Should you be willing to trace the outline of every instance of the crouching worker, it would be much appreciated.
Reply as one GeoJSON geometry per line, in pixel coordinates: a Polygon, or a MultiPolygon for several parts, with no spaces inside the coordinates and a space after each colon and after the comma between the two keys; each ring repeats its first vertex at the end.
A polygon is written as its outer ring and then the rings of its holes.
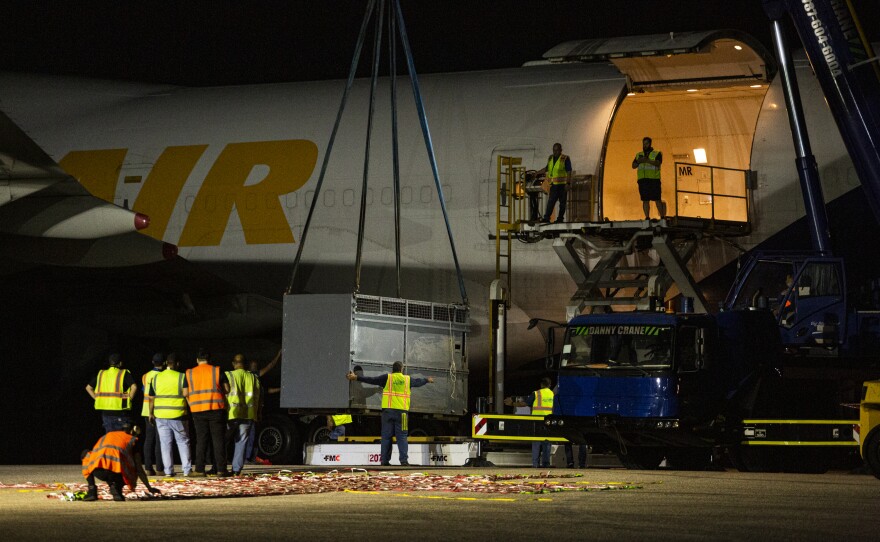
{"type": "Polygon", "coordinates": [[[100,438],[91,450],[84,450],[82,456],[82,473],[88,484],[88,489],[84,501],[97,501],[97,488],[95,480],[99,479],[107,483],[114,501],[124,501],[123,486],[128,485],[131,491],[135,490],[138,478],[143,482],[149,492],[156,494],[162,494],[159,490],[151,486],[142,464],[140,454],[136,452],[135,447],[140,430],[137,426],[129,425],[124,425],[123,430],[111,431],[100,438]]]}

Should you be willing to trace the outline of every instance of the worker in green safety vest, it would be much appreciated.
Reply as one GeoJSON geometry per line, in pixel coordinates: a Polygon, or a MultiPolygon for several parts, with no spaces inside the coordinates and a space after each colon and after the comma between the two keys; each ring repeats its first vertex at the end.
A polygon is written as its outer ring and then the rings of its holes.
{"type": "Polygon", "coordinates": [[[232,364],[234,370],[226,373],[227,379],[226,387],[229,412],[229,431],[233,433],[234,447],[232,466],[234,475],[240,475],[245,462],[245,454],[249,433],[252,426],[256,421],[260,406],[261,392],[259,380],[254,374],[245,369],[245,357],[238,353],[234,358],[232,364]]]}
{"type": "Polygon", "coordinates": [[[132,401],[137,391],[137,385],[129,370],[122,368],[123,364],[119,353],[111,353],[108,357],[109,368],[98,372],[96,377],[85,388],[87,392],[94,400],[94,408],[102,414],[102,422],[105,432],[118,431],[131,424],[132,401]]]}
{"type": "Polygon", "coordinates": [[[344,436],[346,432],[345,425],[353,423],[352,415],[348,414],[327,415],[327,427],[330,431],[328,438],[337,442],[339,438],[344,436]]]}
{"type": "MultiPolygon", "coordinates": [[[[551,388],[551,380],[547,377],[543,377],[540,383],[540,388],[528,396],[525,401],[515,400],[511,397],[505,398],[504,403],[509,406],[527,406],[531,407],[531,416],[546,416],[552,414],[554,405],[554,394],[551,388]]],[[[532,441],[532,459],[533,467],[537,468],[550,466],[550,454],[551,446],[549,441],[532,441]]]]}
{"type": "Polygon", "coordinates": [[[393,437],[397,439],[400,465],[408,466],[408,413],[410,406],[411,388],[419,387],[434,382],[433,377],[423,378],[413,378],[403,374],[403,364],[399,361],[395,361],[392,366],[392,373],[373,377],[356,374],[353,370],[345,376],[351,381],[358,381],[383,387],[381,419],[381,464],[386,467],[390,464],[393,437]]]}
{"type": "Polygon", "coordinates": [[[662,199],[661,176],[662,153],[652,148],[652,138],[645,136],[643,140],[643,150],[636,155],[632,163],[632,168],[637,170],[637,180],[641,199],[646,220],[650,220],[650,200],[654,202],[661,219],[666,217],[666,203],[662,199]]]}
{"type": "Polygon", "coordinates": [[[167,355],[165,363],[166,369],[154,377],[150,390],[151,401],[150,406],[150,422],[156,425],[160,440],[165,476],[174,476],[173,445],[176,444],[184,476],[189,476],[191,471],[190,440],[188,420],[188,410],[186,398],[188,394],[187,383],[184,373],[178,371],[179,365],[175,353],[167,355]]]}
{"type": "Polygon", "coordinates": [[[547,165],[536,173],[545,175],[550,184],[550,188],[546,210],[543,219],[544,222],[550,222],[551,216],[557,200],[559,204],[559,211],[554,222],[559,223],[563,222],[566,209],[567,193],[568,186],[571,180],[572,172],[572,167],[570,159],[567,155],[562,154],[562,147],[560,143],[553,144],[553,153],[548,158],[547,165]]]}

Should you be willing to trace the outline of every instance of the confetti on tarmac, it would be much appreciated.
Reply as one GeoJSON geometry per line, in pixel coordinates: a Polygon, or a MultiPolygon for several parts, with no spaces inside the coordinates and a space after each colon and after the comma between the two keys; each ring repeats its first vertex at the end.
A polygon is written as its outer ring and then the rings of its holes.
{"type": "MultiPolygon", "coordinates": [[[[128,500],[223,498],[348,492],[370,494],[393,492],[397,495],[421,498],[450,498],[458,500],[474,499],[466,496],[447,497],[409,494],[420,492],[440,492],[494,495],[500,494],[515,495],[531,494],[540,495],[552,493],[641,489],[641,485],[625,482],[592,482],[572,479],[583,478],[583,474],[554,474],[547,473],[523,475],[509,474],[483,474],[443,475],[416,472],[403,474],[385,471],[372,472],[361,469],[352,469],[348,471],[332,471],[324,473],[281,471],[273,474],[247,475],[238,477],[193,479],[183,478],[155,478],[150,484],[163,492],[159,497],[150,496],[140,484],[136,492],[124,491],[128,500]]],[[[0,489],[15,489],[21,491],[47,491],[47,497],[65,500],[79,500],[86,490],[85,483],[55,484],[4,484],[0,481],[0,489]]],[[[99,498],[103,500],[111,499],[106,484],[100,483],[99,498]]]]}

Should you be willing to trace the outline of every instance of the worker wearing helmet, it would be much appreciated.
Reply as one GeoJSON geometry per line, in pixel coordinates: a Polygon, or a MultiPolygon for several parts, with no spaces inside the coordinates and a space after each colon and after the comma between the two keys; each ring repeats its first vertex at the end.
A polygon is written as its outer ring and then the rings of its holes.
{"type": "Polygon", "coordinates": [[[105,432],[120,430],[123,426],[131,424],[131,411],[132,401],[137,391],[137,386],[132,376],[128,370],[123,368],[120,353],[111,353],[108,358],[109,368],[98,372],[96,377],[85,388],[87,392],[94,400],[94,408],[102,414],[102,421],[105,432]]]}
{"type": "Polygon", "coordinates": [[[346,376],[351,381],[358,381],[383,387],[381,419],[381,465],[386,466],[390,465],[392,445],[392,439],[396,437],[397,441],[400,465],[408,466],[408,413],[410,406],[411,388],[418,387],[434,382],[433,377],[423,378],[412,378],[402,373],[403,365],[401,361],[395,361],[392,366],[392,373],[371,377],[357,374],[351,370],[346,376]]]}

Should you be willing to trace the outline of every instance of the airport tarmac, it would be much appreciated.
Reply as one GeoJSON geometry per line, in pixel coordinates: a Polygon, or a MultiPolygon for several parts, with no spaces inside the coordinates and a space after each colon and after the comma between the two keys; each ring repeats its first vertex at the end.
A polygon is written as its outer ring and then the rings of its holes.
{"type": "MultiPolygon", "coordinates": [[[[737,472],[631,471],[619,469],[553,470],[545,471],[550,480],[583,487],[609,486],[610,490],[574,490],[551,493],[491,493],[408,490],[328,493],[239,498],[194,498],[183,500],[73,502],[47,497],[55,489],[0,488],[0,524],[8,539],[29,540],[54,538],[125,539],[145,540],[179,538],[189,535],[220,540],[386,540],[390,538],[431,540],[620,539],[786,539],[809,540],[848,539],[879,540],[875,517],[880,507],[880,481],[871,476],[835,472],[819,475],[741,473],[737,472]]],[[[0,466],[0,484],[30,484],[81,483],[77,466],[0,466]]],[[[539,475],[538,469],[411,468],[369,471],[373,475],[393,473],[406,477],[426,473],[452,476],[467,474],[539,475]]],[[[251,474],[278,472],[282,467],[250,470],[251,474]]],[[[308,470],[303,467],[284,467],[294,472],[308,470]]]]}

